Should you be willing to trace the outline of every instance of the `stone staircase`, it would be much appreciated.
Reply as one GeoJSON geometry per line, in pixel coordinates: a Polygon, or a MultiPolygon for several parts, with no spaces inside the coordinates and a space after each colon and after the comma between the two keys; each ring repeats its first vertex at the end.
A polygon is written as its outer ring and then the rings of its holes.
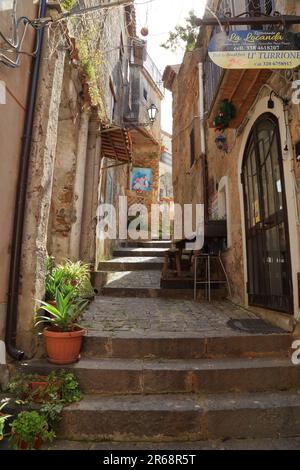
{"type": "MultiPolygon", "coordinates": [[[[235,318],[257,321],[255,315],[238,308],[229,303],[209,304],[186,301],[184,290],[179,290],[179,301],[172,292],[165,300],[159,283],[162,255],[169,245],[165,242],[145,242],[139,245],[124,246],[116,250],[114,259],[100,263],[101,283],[97,273],[98,290],[104,295],[97,298],[86,315],[88,334],[85,338],[81,361],[66,368],[74,372],[84,393],[84,400],[65,408],[60,428],[60,439],[102,442],[170,442],[175,443],[235,439],[287,438],[300,436],[300,368],[293,365],[290,358],[290,350],[293,340],[292,336],[261,321],[262,330],[252,333],[233,331],[228,325],[228,319],[235,318]],[[103,275],[108,282],[103,287],[103,275]]],[[[20,366],[28,373],[47,373],[59,366],[50,365],[44,360],[32,360],[20,366]]]]}
{"type": "MultiPolygon", "coordinates": [[[[65,408],[60,429],[60,438],[67,439],[97,441],[179,442],[215,439],[280,438],[300,436],[300,368],[293,366],[288,356],[293,337],[288,334],[277,334],[221,337],[212,338],[188,337],[179,334],[152,338],[133,334],[113,336],[109,338],[94,335],[86,337],[81,361],[67,368],[76,373],[85,396],[82,401],[65,408]]],[[[21,367],[28,372],[48,373],[56,367],[40,360],[34,360],[21,367]]]]}

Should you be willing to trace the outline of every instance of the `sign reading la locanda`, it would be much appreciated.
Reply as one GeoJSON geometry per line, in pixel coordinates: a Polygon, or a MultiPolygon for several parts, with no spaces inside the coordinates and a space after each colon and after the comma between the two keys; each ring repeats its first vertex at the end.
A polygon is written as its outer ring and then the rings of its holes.
{"type": "Polygon", "coordinates": [[[234,31],[218,33],[213,36],[209,44],[208,51],[210,59],[220,67],[227,69],[293,69],[300,65],[300,35],[291,32],[254,30],[243,30],[239,31],[234,31]]]}

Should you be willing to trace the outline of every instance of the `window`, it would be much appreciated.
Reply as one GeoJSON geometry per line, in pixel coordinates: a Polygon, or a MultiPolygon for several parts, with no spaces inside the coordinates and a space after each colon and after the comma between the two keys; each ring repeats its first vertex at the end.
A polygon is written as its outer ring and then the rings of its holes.
{"type": "Polygon", "coordinates": [[[124,53],[125,53],[123,37],[122,33],[121,32],[120,38],[120,42],[119,59],[120,65],[122,73],[123,78],[124,76],[124,53]]]}
{"type": "Polygon", "coordinates": [[[262,14],[269,15],[271,15],[274,10],[274,0],[248,0],[248,7],[249,13],[253,16],[258,16],[262,14]]]}
{"type": "Polygon", "coordinates": [[[110,81],[110,117],[110,121],[113,122],[115,118],[116,105],[116,101],[117,102],[115,93],[113,84],[111,80],[110,81]]]}
{"type": "Polygon", "coordinates": [[[143,92],[143,96],[146,102],[148,99],[148,93],[146,89],[144,87],[143,92]]]}
{"type": "Polygon", "coordinates": [[[190,134],[190,161],[192,167],[195,162],[195,132],[193,128],[190,134]]]}

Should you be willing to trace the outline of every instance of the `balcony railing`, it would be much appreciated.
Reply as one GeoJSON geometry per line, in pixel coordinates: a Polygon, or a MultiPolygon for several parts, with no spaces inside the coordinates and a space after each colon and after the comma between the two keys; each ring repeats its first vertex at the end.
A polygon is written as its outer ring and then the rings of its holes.
{"type": "Polygon", "coordinates": [[[204,70],[205,78],[204,76],[205,88],[205,108],[207,112],[210,112],[213,103],[219,87],[224,71],[223,69],[219,67],[211,61],[208,54],[204,63],[204,70]]]}
{"type": "Polygon", "coordinates": [[[143,64],[145,69],[151,77],[154,82],[159,89],[162,94],[164,95],[164,88],[162,78],[162,76],[159,70],[154,62],[147,52],[145,55],[145,59],[143,64]]]}

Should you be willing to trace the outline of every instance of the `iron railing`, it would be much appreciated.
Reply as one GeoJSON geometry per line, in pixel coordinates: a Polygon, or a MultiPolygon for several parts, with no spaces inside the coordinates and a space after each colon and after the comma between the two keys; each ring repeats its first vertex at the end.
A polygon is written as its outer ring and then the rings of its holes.
{"type": "Polygon", "coordinates": [[[164,88],[162,78],[162,76],[158,68],[148,53],[146,53],[143,65],[145,69],[151,77],[154,82],[159,89],[162,94],[164,95],[164,88]]]}
{"type": "Polygon", "coordinates": [[[216,94],[217,94],[219,87],[224,71],[223,69],[219,67],[211,61],[208,54],[204,63],[204,75],[205,97],[205,110],[209,113],[214,102],[216,94]]]}

